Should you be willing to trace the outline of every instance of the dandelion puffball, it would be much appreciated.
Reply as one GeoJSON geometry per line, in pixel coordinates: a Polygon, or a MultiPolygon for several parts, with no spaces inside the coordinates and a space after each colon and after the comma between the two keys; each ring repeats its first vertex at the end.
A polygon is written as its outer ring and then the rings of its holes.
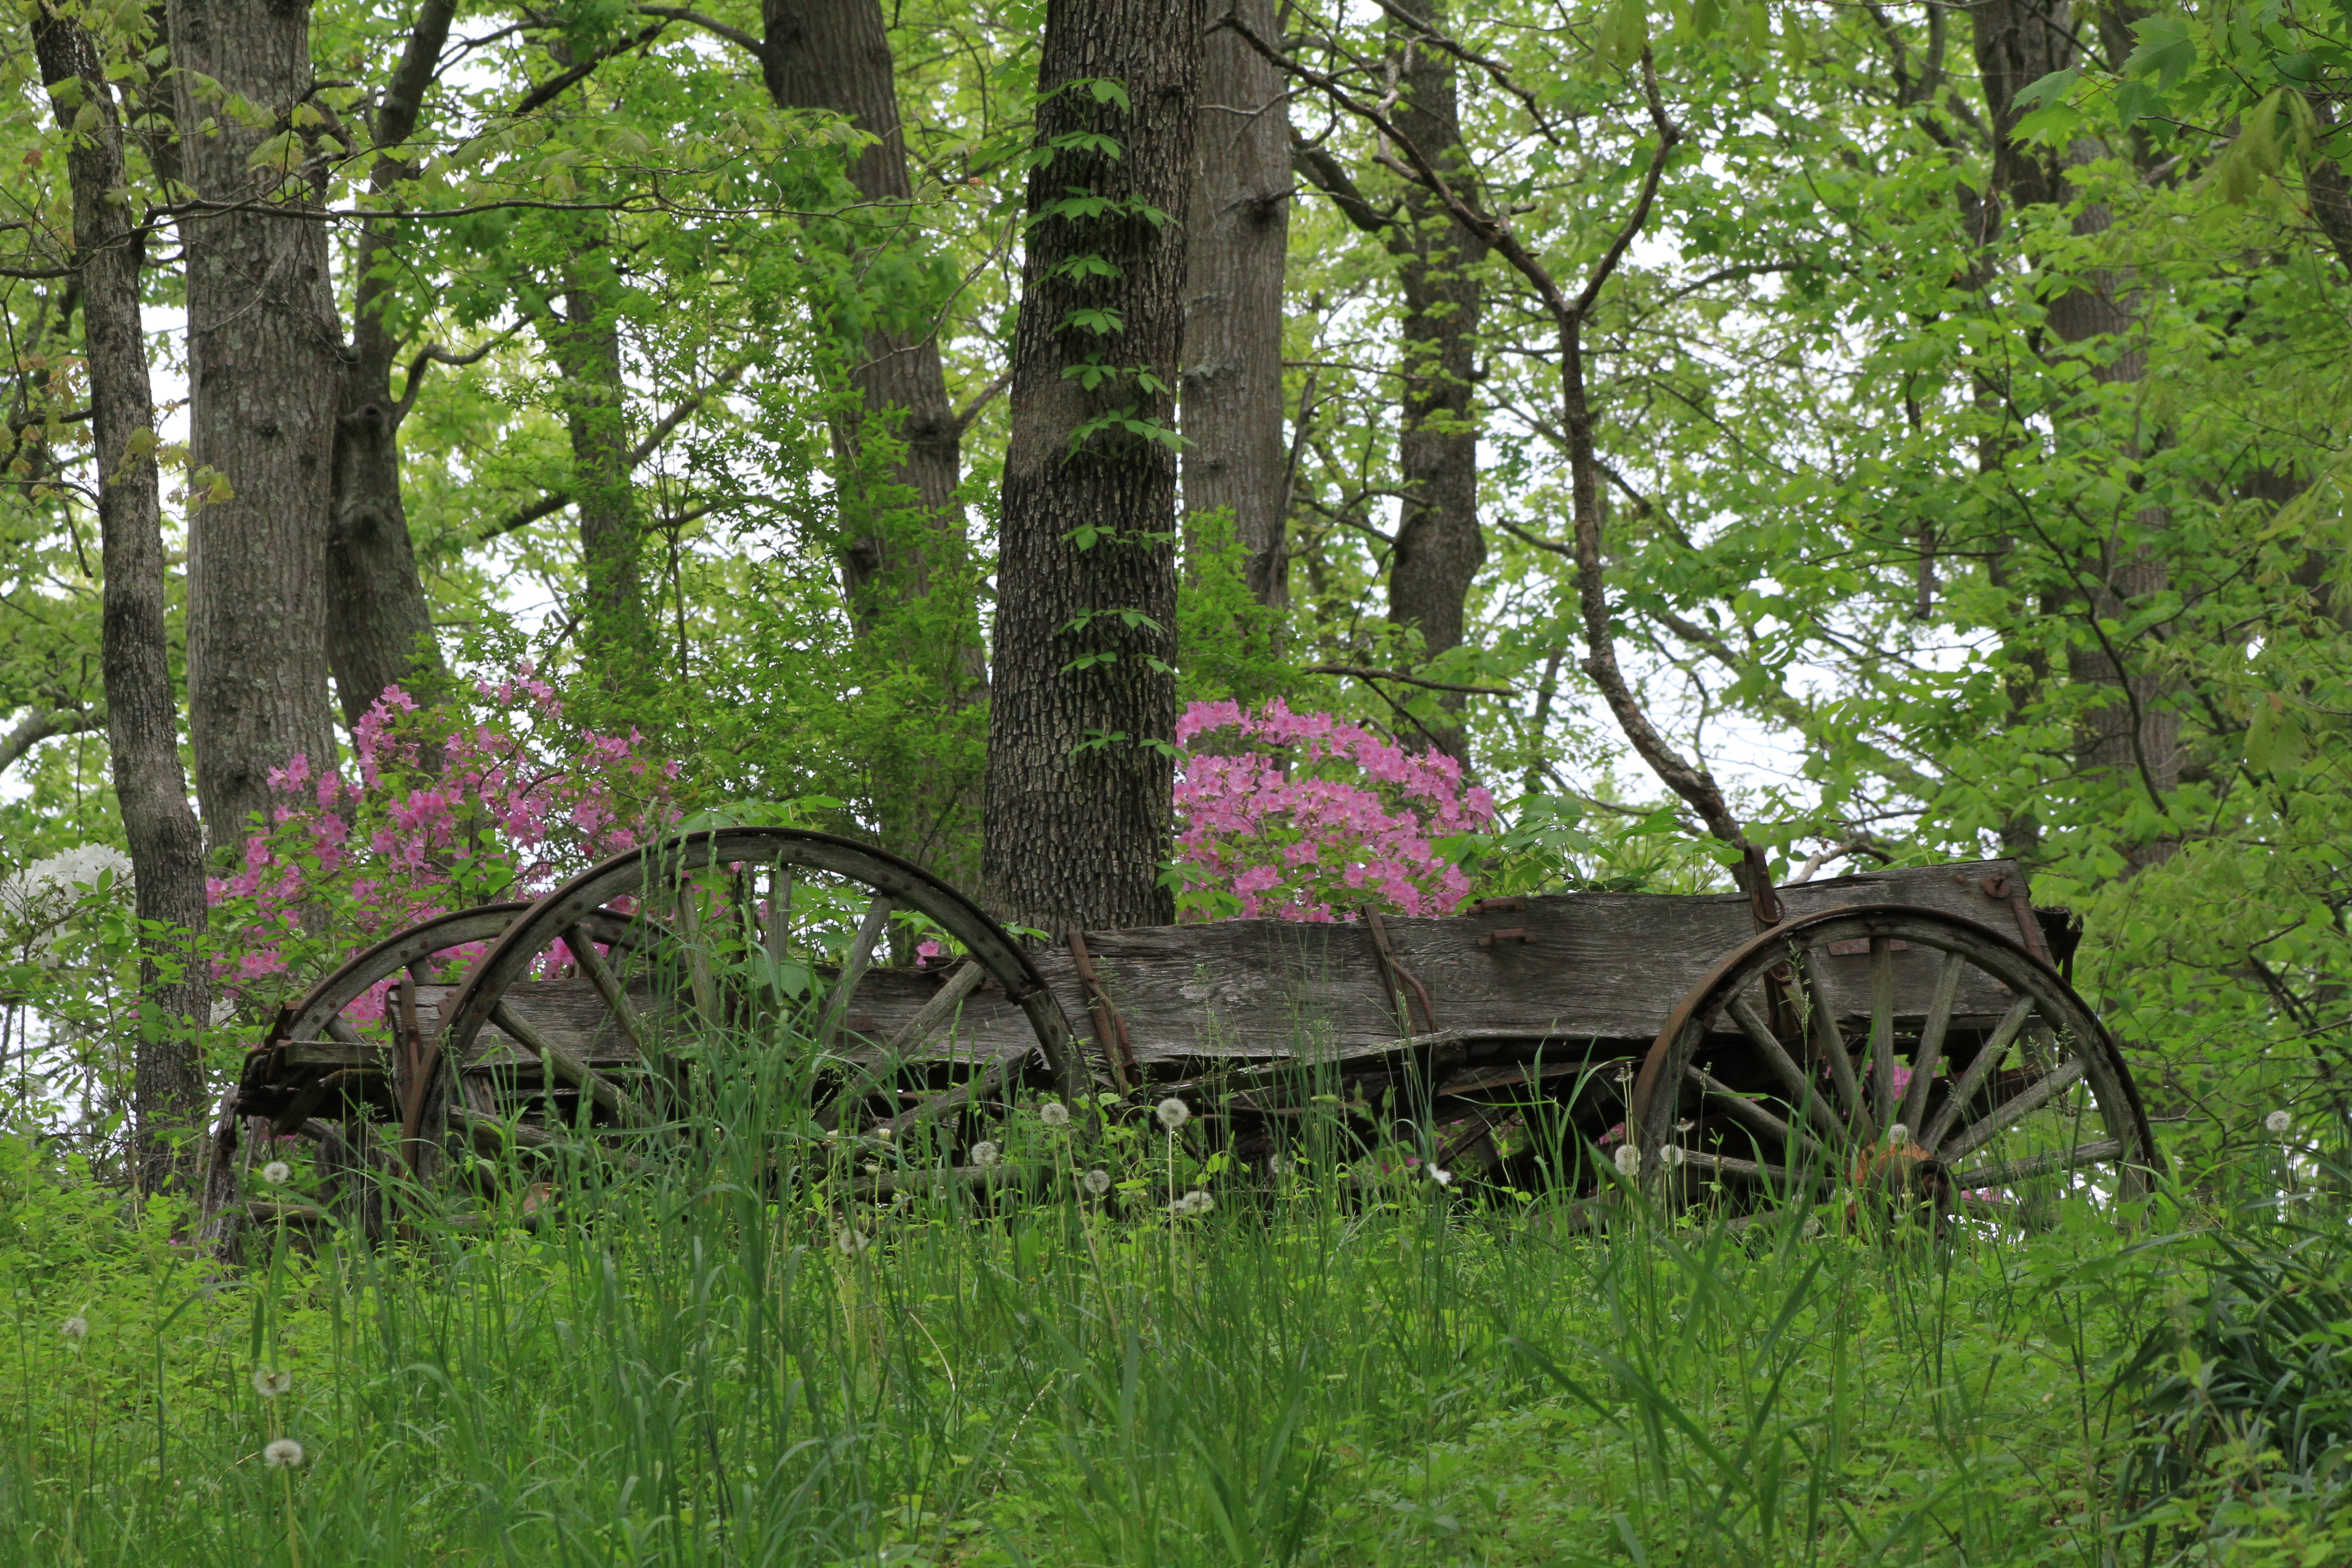
{"type": "Polygon", "coordinates": [[[260,1173],[261,1179],[265,1184],[275,1186],[287,1184],[292,1179],[291,1166],[281,1161],[273,1161],[264,1165],[260,1173]]]}
{"type": "Polygon", "coordinates": [[[1070,1120],[1070,1112],[1067,1106],[1058,1101],[1051,1101],[1041,1106],[1038,1113],[1040,1121],[1047,1127],[1063,1127],[1067,1125],[1070,1120]]]}
{"type": "Polygon", "coordinates": [[[2283,1109],[2272,1111],[2264,1120],[2265,1130],[2273,1134],[2283,1134],[2288,1131],[2292,1122],[2291,1112],[2283,1109]]]}
{"type": "Polygon", "coordinates": [[[1616,1168],[1622,1176],[1631,1179],[1638,1175],[1641,1163],[1640,1152],[1637,1146],[1628,1143],[1616,1149],[1613,1158],[1616,1168]]]}
{"type": "Polygon", "coordinates": [[[1669,1144],[1661,1149],[1659,1159],[1662,1166],[1668,1169],[1679,1168],[1685,1163],[1686,1152],[1678,1144],[1669,1144]]]}
{"type": "Polygon", "coordinates": [[[1907,1144],[1909,1141],[1909,1128],[1905,1124],[1900,1122],[1891,1123],[1887,1130],[1887,1140],[1889,1143],[1898,1147],[1907,1144]]]}
{"type": "Polygon", "coordinates": [[[1191,1119],[1192,1114],[1188,1105],[1179,1098],[1171,1096],[1160,1101],[1155,1109],[1155,1115],[1164,1129],[1172,1133],[1183,1127],[1191,1119]]]}
{"type": "Polygon", "coordinates": [[[1432,1181],[1441,1186],[1450,1185],[1454,1178],[1451,1173],[1433,1163],[1427,1167],[1427,1174],[1432,1181]]]}
{"type": "Polygon", "coordinates": [[[971,1146],[971,1158],[974,1165],[982,1168],[993,1167],[998,1162],[1000,1154],[999,1147],[992,1142],[983,1142],[971,1146]]]}
{"type": "Polygon", "coordinates": [[[70,1342],[78,1343],[86,1338],[90,1329],[86,1317],[77,1314],[65,1320],[59,1326],[61,1334],[70,1342]]]}
{"type": "Polygon", "coordinates": [[[251,1381],[256,1392],[265,1399],[275,1398],[289,1391],[291,1384],[290,1372],[257,1367],[252,1373],[251,1381]]]}
{"type": "Polygon", "coordinates": [[[266,1464],[274,1468],[288,1468],[300,1466],[304,1459],[304,1450],[300,1443],[291,1438],[279,1438],[272,1441],[265,1447],[262,1457],[266,1464]]]}
{"type": "Polygon", "coordinates": [[[835,1244],[842,1255],[854,1258],[869,1245],[869,1238],[852,1227],[845,1226],[836,1232],[835,1244]]]}
{"type": "Polygon", "coordinates": [[[1106,1169],[1097,1169],[1087,1172],[1081,1179],[1083,1186],[1089,1194],[1098,1197],[1104,1195],[1109,1189],[1112,1184],[1111,1177],[1106,1169]]]}

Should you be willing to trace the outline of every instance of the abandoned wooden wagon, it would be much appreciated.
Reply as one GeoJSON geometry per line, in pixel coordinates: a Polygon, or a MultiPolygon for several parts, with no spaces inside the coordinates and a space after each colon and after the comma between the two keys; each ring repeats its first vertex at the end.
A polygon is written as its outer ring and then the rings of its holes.
{"type": "Polygon", "coordinates": [[[795,829],[724,828],[678,836],[596,866],[538,900],[445,915],[370,946],[283,1012],[243,1073],[238,1111],[337,1144],[344,1163],[396,1160],[422,1177],[461,1143],[498,1152],[576,1135],[657,1148],[705,1069],[684,1043],[716,1032],[797,1068],[807,1123],[872,1152],[868,1192],[904,1181],[916,1147],[929,1176],[959,1170],[1009,1106],[1044,1097],[1123,1115],[1173,1094],[1246,1164],[1282,1147],[1311,1100],[1330,1108],[1366,1145],[1402,1137],[1457,1177],[1587,1183],[1605,1160],[1678,1199],[1704,1191],[1759,1199],[1856,1183],[1896,1186],[1942,1208],[2084,1184],[2122,1195],[2143,1190],[2158,1165],[2147,1117],[2117,1046],[2067,981],[2074,933],[2065,911],[2034,910],[2023,869],[2001,860],[1881,871],[1779,889],[1776,905],[1738,895],[1586,893],[1481,900],[1455,917],[1307,923],[1259,920],[1083,933],[1024,945],[943,881],[869,846],[795,829]]]}

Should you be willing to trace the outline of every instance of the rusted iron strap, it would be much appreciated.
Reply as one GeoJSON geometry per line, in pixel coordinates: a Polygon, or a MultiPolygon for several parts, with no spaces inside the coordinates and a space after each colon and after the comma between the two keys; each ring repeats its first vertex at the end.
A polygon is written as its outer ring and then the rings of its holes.
{"type": "Polygon", "coordinates": [[[2044,963],[2055,967],[2045,936],[2024,890],[2006,873],[1982,880],[1980,889],[1990,898],[2008,900],[2018,927],[2021,944],[2044,963]]]}
{"type": "Polygon", "coordinates": [[[1095,1032],[1116,1089],[1124,1095],[1139,1077],[1127,1026],[1100,981],[1081,931],[1073,926],[1067,933],[1067,944],[1087,999],[1095,1032]]]}
{"type": "Polygon", "coordinates": [[[1385,926],[1378,911],[1367,910],[1366,918],[1385,988],[1400,1025],[1406,1033],[1411,1033],[1411,1018],[1399,987],[1399,981],[1411,987],[1419,1002],[1428,1035],[1442,1032],[1433,1014],[1433,1007],[1427,989],[1397,960],[1385,926]]]}
{"type": "Polygon", "coordinates": [[[1786,917],[1785,907],[1773,885],[1765,852],[1761,847],[1751,841],[1742,845],[1744,871],[1749,893],[1752,916],[1759,931],[1779,925],[1786,917]]]}

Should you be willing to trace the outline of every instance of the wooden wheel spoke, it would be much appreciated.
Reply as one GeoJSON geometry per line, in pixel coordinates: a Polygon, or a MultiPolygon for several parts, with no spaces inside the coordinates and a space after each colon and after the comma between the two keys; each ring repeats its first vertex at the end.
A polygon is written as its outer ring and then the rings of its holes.
{"type": "Polygon", "coordinates": [[[1955,949],[1942,953],[1935,991],[1919,1038],[1912,1076],[1893,1120],[1914,1129],[1919,1126],[1941,1058],[1960,983],[1969,965],[1964,955],[1955,949]]]}
{"type": "Polygon", "coordinates": [[[1956,1173],[1950,1179],[1954,1187],[1963,1193],[2003,1186],[2064,1170],[2117,1160],[2125,1153],[2121,1140],[2105,1139],[1956,1173]]]}
{"type": "Polygon", "coordinates": [[[565,928],[565,942],[582,973],[591,981],[614,1018],[641,1057],[651,1058],[648,1032],[619,980],[597,951],[593,936],[576,924],[565,928]]]}
{"type": "Polygon", "coordinates": [[[1682,1163],[1685,1168],[1756,1182],[1787,1186],[1813,1184],[1817,1179],[1811,1173],[1793,1172],[1787,1168],[1701,1151],[1685,1152],[1682,1163]]]}
{"type": "Polygon", "coordinates": [[[2046,1104],[2084,1079],[2087,1066],[2079,1057],[2043,1075],[2017,1095],[2000,1105],[1980,1121],[1970,1125],[1946,1148],[1938,1150],[1939,1156],[1948,1163],[1965,1157],[2015,1122],[2046,1104]]]}
{"type": "Polygon", "coordinates": [[[1848,1122],[1854,1126],[1856,1136],[1866,1141],[1875,1133],[1875,1125],[1864,1105],[1851,1058],[1823,986],[1820,984],[1811,951],[1801,951],[1793,963],[1797,982],[1792,1000],[1805,1022],[1807,1037],[1826,1062],[1848,1122]]]}
{"type": "Polygon", "coordinates": [[[1721,1105],[1736,1118],[1780,1144],[1784,1158],[1819,1157],[1820,1147],[1803,1132],[1694,1065],[1686,1072],[1687,1079],[1698,1088],[1703,1098],[1721,1105]]]}
{"type": "Polygon", "coordinates": [[[1834,1138],[1842,1131],[1819,1089],[1817,1080],[1809,1078],[1745,995],[1736,996],[1727,1009],[1787,1088],[1790,1103],[1801,1108],[1801,1113],[1818,1129],[1834,1138]]]}
{"type": "Polygon", "coordinates": [[[1871,1015],[1866,1049],[1871,1066],[1870,1099],[1874,1120],[1882,1126],[1894,1121],[1894,980],[1891,939],[1875,936],[1869,939],[1868,959],[1871,1015]]]}
{"type": "Polygon", "coordinates": [[[877,894],[870,902],[852,948],[842,967],[835,986],[827,1000],[814,1037],[819,1052],[830,1051],[845,1020],[852,995],[872,961],[894,903],[887,894],[877,894]]]}
{"type": "Polygon", "coordinates": [[[948,1024],[985,978],[985,971],[975,962],[967,959],[906,1025],[881,1047],[877,1062],[852,1079],[817,1118],[822,1127],[837,1126],[842,1115],[882,1085],[902,1067],[914,1049],[948,1024]]]}
{"type": "Polygon", "coordinates": [[[1993,1072],[2037,1006],[2035,999],[2029,995],[2017,998],[1957,1082],[1952,1085],[1948,1100],[1918,1141],[1931,1150],[1939,1150],[1942,1141],[1993,1072]]]}
{"type": "Polygon", "coordinates": [[[641,1126],[652,1126],[657,1120],[651,1111],[583,1058],[516,1012],[502,997],[492,1007],[491,1021],[531,1055],[539,1058],[550,1077],[562,1078],[618,1118],[641,1126]]]}

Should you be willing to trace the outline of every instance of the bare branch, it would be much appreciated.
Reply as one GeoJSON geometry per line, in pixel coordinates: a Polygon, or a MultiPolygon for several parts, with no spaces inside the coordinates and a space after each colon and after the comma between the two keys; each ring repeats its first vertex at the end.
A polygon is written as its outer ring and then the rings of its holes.
{"type": "Polygon", "coordinates": [[[1440,682],[1401,672],[1380,670],[1348,665],[1319,664],[1301,667],[1299,673],[1350,677],[1369,682],[1395,681],[1436,690],[1475,695],[1514,697],[1518,693],[1512,688],[1495,689],[1440,682]]]}
{"type": "Polygon", "coordinates": [[[77,710],[36,709],[21,722],[0,740],[0,772],[5,772],[43,742],[56,737],[90,732],[104,729],[105,715],[77,710]]]}

